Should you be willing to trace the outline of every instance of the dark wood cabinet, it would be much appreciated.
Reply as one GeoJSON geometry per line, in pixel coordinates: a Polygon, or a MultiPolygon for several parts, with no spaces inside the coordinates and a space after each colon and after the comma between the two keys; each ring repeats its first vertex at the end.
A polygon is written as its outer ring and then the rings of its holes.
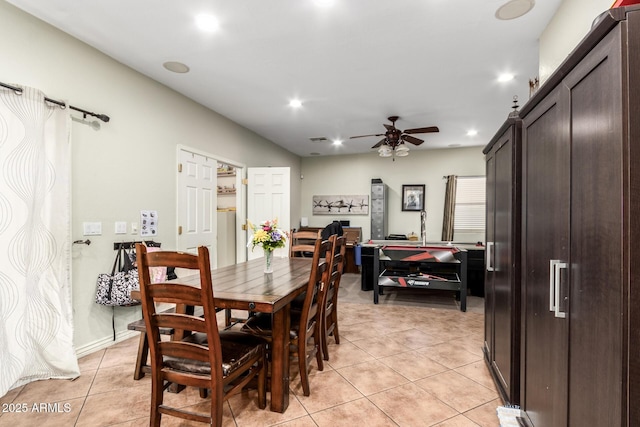
{"type": "Polygon", "coordinates": [[[485,273],[485,333],[484,352],[489,368],[503,400],[510,404],[519,404],[519,370],[520,348],[519,344],[520,316],[520,232],[521,134],[521,120],[516,117],[510,117],[499,130],[484,150],[486,161],[486,246],[485,273]]]}
{"type": "Polygon", "coordinates": [[[640,235],[640,154],[638,149],[640,142],[640,7],[612,9],[606,14],[558,69],[522,109],[522,227],[521,286],[522,298],[520,402],[528,424],[540,427],[587,426],[591,427],[640,426],[640,376],[639,315],[640,271],[635,243],[640,235]]]}

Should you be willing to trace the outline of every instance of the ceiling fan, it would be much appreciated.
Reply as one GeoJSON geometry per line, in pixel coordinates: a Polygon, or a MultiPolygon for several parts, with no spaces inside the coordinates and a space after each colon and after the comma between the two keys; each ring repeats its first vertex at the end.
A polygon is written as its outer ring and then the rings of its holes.
{"type": "Polygon", "coordinates": [[[387,131],[382,134],[376,134],[353,136],[349,139],[377,136],[385,137],[371,148],[379,148],[378,151],[381,157],[389,157],[395,154],[397,156],[407,156],[409,150],[404,143],[407,142],[417,146],[421,144],[425,141],[410,135],[412,134],[429,133],[439,132],[438,126],[434,126],[409,129],[403,131],[396,128],[394,123],[400,118],[397,116],[392,116],[388,118],[391,124],[383,124],[387,131]]]}

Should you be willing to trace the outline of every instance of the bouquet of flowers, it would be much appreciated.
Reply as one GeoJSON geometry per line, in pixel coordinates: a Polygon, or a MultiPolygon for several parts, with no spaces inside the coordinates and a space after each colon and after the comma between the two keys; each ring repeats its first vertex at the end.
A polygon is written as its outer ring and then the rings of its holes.
{"type": "Polygon", "coordinates": [[[248,245],[251,245],[252,250],[257,246],[261,246],[266,251],[272,251],[276,249],[285,247],[286,237],[286,233],[278,228],[278,224],[277,219],[270,221],[264,221],[258,226],[253,225],[249,220],[248,225],[253,231],[253,235],[248,245]]]}

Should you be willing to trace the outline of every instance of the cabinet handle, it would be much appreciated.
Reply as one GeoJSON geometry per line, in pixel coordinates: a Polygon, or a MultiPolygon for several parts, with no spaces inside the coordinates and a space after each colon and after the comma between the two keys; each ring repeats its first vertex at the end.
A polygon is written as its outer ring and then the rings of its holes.
{"type": "Polygon", "coordinates": [[[494,267],[492,261],[493,252],[492,249],[494,246],[494,242],[487,242],[486,253],[486,270],[489,271],[494,271],[494,267]]]}
{"type": "Polygon", "coordinates": [[[568,267],[568,264],[559,260],[550,260],[549,283],[549,310],[553,312],[556,318],[565,318],[567,313],[560,311],[560,297],[561,281],[560,270],[568,267]]]}

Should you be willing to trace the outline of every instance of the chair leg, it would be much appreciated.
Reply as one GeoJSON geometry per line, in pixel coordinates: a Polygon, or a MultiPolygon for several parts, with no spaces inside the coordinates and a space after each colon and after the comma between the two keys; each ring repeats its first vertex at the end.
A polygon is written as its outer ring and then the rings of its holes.
{"type": "Polygon", "coordinates": [[[339,332],[338,325],[339,324],[335,323],[333,332],[333,336],[336,344],[340,344],[339,332]]]}
{"type": "Polygon", "coordinates": [[[214,394],[212,390],[211,403],[211,426],[222,427],[223,403],[223,396],[219,393],[215,393],[214,394]]]}
{"type": "Polygon", "coordinates": [[[316,350],[316,360],[319,372],[324,370],[323,356],[321,347],[322,335],[320,331],[318,331],[318,334],[314,336],[314,346],[316,350]],[[320,339],[316,340],[316,336],[320,339]]]}
{"type": "Polygon", "coordinates": [[[134,373],[134,380],[138,380],[144,377],[143,367],[147,366],[149,347],[146,332],[141,332],[139,342],[138,351],[134,373]]]}
{"type": "Polygon", "coordinates": [[[268,366],[266,356],[266,354],[263,354],[263,360],[258,377],[258,405],[260,409],[266,409],[266,394],[267,374],[268,366]]]}
{"type": "Polygon", "coordinates": [[[161,417],[162,415],[159,410],[159,406],[163,404],[163,396],[164,388],[162,382],[159,375],[153,377],[152,384],[151,402],[150,419],[150,427],[161,427],[161,417]]]}
{"type": "Polygon", "coordinates": [[[339,330],[338,325],[337,304],[338,303],[334,303],[334,308],[332,313],[333,323],[334,327],[333,332],[334,339],[336,344],[340,344],[339,330]]]}
{"type": "Polygon", "coordinates": [[[231,326],[231,309],[225,309],[225,326],[227,327],[231,326]]]}
{"type": "Polygon", "coordinates": [[[298,343],[298,355],[299,373],[303,390],[304,396],[310,396],[310,387],[308,375],[308,366],[307,361],[306,346],[302,343],[298,343]]]}
{"type": "Polygon", "coordinates": [[[323,315],[321,323],[321,340],[320,338],[321,343],[322,353],[324,360],[329,361],[328,342],[329,333],[328,329],[327,320],[327,316],[323,315]]]}

